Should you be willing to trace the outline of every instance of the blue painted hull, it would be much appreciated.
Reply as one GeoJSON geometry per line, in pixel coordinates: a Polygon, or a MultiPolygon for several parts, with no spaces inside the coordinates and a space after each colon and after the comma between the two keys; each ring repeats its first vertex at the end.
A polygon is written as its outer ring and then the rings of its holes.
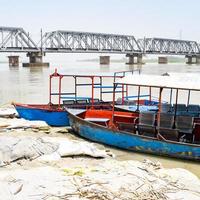
{"type": "Polygon", "coordinates": [[[148,137],[139,135],[131,134],[127,132],[119,131],[115,131],[94,123],[86,121],[76,116],[69,112],[69,121],[70,125],[75,132],[81,136],[90,140],[101,143],[113,146],[120,148],[139,152],[155,154],[163,156],[168,156],[183,159],[196,160],[200,161],[200,146],[191,144],[173,142],[171,141],[163,141],[148,137]]]}
{"type": "Polygon", "coordinates": [[[40,120],[45,121],[48,125],[53,126],[69,126],[69,123],[68,114],[66,111],[62,110],[51,110],[43,108],[32,108],[21,106],[15,106],[16,109],[20,117],[29,120],[40,120]]]}

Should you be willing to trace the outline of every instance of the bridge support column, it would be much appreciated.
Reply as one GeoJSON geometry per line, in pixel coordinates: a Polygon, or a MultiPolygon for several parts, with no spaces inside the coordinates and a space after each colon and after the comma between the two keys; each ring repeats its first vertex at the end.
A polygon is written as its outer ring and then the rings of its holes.
{"type": "Polygon", "coordinates": [[[103,65],[109,65],[110,63],[110,56],[100,56],[100,64],[103,65]]]}
{"type": "Polygon", "coordinates": [[[200,64],[200,57],[195,55],[187,55],[185,56],[186,60],[186,64],[200,64]]]}
{"type": "Polygon", "coordinates": [[[200,56],[196,56],[196,64],[200,64],[200,56]]]}
{"type": "Polygon", "coordinates": [[[126,64],[132,65],[135,64],[144,64],[142,60],[142,54],[126,54],[126,57],[128,57],[128,62],[126,64]]]}
{"type": "Polygon", "coordinates": [[[28,58],[29,56],[29,63],[23,63],[23,67],[49,67],[49,63],[44,63],[43,60],[44,53],[40,52],[28,52],[27,55],[28,58]]]}
{"type": "Polygon", "coordinates": [[[158,64],[167,64],[168,62],[168,58],[163,56],[162,57],[158,57],[158,64]]]}
{"type": "Polygon", "coordinates": [[[137,59],[137,64],[144,64],[143,62],[143,58],[142,60],[143,57],[142,54],[138,54],[137,59]]]}
{"type": "Polygon", "coordinates": [[[8,56],[9,62],[9,66],[14,67],[18,67],[19,65],[19,56],[8,56]]]}
{"type": "Polygon", "coordinates": [[[185,56],[186,60],[186,64],[193,64],[193,61],[192,63],[193,59],[192,58],[194,57],[187,55],[185,56]]]}

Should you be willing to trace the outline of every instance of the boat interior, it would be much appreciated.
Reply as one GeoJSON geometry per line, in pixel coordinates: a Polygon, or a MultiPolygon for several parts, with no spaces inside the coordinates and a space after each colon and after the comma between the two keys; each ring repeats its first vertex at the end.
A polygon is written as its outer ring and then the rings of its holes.
{"type": "Polygon", "coordinates": [[[175,117],[172,113],[168,112],[164,112],[160,113],[160,124],[157,123],[158,113],[156,112],[125,112],[115,111],[113,116],[113,112],[109,110],[100,110],[90,109],[86,111],[79,114],[78,117],[91,122],[107,127],[115,128],[116,130],[128,132],[134,134],[142,135],[163,140],[167,140],[179,142],[183,142],[196,144],[200,144],[200,117],[195,117],[188,115],[178,115],[175,117]]]}
{"type": "MultiPolygon", "coordinates": [[[[136,105],[137,109],[131,112],[116,111],[113,106],[113,111],[98,110],[100,111],[90,109],[85,112],[78,116],[84,119],[109,128],[134,134],[150,137],[161,140],[173,141],[177,142],[195,144],[200,144],[200,104],[194,104],[191,100],[192,94],[200,91],[199,85],[187,76],[184,84],[183,77],[178,76],[177,78],[171,77],[148,76],[147,78],[144,74],[144,77],[140,76],[131,77],[126,83],[126,76],[125,78],[125,82],[115,83],[115,85],[130,85],[132,84],[138,88],[138,94],[137,99],[131,102],[132,105],[136,105]],[[147,88],[151,93],[153,86],[157,91],[158,97],[158,101],[152,101],[150,92],[148,99],[140,99],[141,95],[140,92],[142,87],[147,88]],[[163,90],[168,92],[167,98],[169,98],[169,104],[167,101],[163,101],[163,90]],[[158,109],[149,110],[149,106],[156,106],[158,109]],[[144,108],[145,106],[148,107],[145,111],[140,109],[140,107],[144,108]],[[182,99],[181,92],[185,93],[184,94],[182,99]],[[173,99],[171,94],[175,94],[173,99]],[[184,105],[183,100],[187,101],[184,105]]],[[[126,105],[130,105],[128,98],[124,97],[124,101],[119,103],[126,105]]],[[[112,101],[115,102],[115,93],[112,101]]],[[[194,99],[198,99],[195,95],[194,99]]]]}

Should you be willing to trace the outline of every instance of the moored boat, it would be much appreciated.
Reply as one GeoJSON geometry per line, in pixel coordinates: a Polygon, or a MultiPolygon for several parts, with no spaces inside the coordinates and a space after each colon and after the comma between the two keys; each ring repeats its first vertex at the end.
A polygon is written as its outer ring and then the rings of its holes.
{"type": "Polygon", "coordinates": [[[27,104],[13,103],[20,117],[29,120],[40,120],[45,121],[48,125],[53,126],[69,126],[69,120],[66,111],[56,105],[52,106],[53,105],[47,105],[27,104]]]}
{"type": "Polygon", "coordinates": [[[70,124],[73,130],[79,135],[90,140],[124,149],[135,151],[179,158],[200,161],[200,106],[196,104],[195,105],[190,103],[191,96],[193,91],[195,97],[197,91],[200,92],[200,80],[196,77],[180,76],[172,77],[168,76],[132,75],[114,83],[114,88],[119,84],[136,86],[141,88],[145,87],[153,89],[154,88],[158,94],[159,103],[158,104],[158,111],[139,111],[139,109],[135,112],[123,112],[115,111],[114,107],[115,97],[115,92],[113,96],[113,111],[98,110],[90,109],[77,114],[73,114],[72,110],[68,110],[70,124]],[[162,98],[167,90],[170,94],[165,96],[169,97],[169,103],[162,104],[162,98]],[[182,103],[177,103],[181,95],[181,92],[184,92],[183,97],[186,99],[187,105],[182,103]],[[175,98],[172,97],[175,91],[175,98]]]}

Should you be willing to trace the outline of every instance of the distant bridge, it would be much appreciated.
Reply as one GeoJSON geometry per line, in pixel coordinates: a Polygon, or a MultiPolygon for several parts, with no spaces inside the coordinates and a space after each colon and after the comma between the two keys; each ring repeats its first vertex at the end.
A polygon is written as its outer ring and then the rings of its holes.
{"type": "Polygon", "coordinates": [[[41,40],[37,43],[35,43],[28,33],[22,28],[10,27],[0,27],[0,52],[27,52],[29,57],[31,61],[42,59],[43,53],[103,53],[122,54],[126,54],[127,57],[129,57],[129,64],[134,63],[134,56],[138,59],[137,63],[140,63],[142,55],[147,54],[154,54],[177,55],[183,55],[189,58],[189,64],[192,59],[194,56],[195,58],[200,56],[200,45],[195,41],[180,40],[160,38],[151,38],[137,39],[133,36],[127,35],[107,34],[99,33],[82,32],[68,31],[63,31],[59,30],[45,33],[41,38],[41,40]]]}

